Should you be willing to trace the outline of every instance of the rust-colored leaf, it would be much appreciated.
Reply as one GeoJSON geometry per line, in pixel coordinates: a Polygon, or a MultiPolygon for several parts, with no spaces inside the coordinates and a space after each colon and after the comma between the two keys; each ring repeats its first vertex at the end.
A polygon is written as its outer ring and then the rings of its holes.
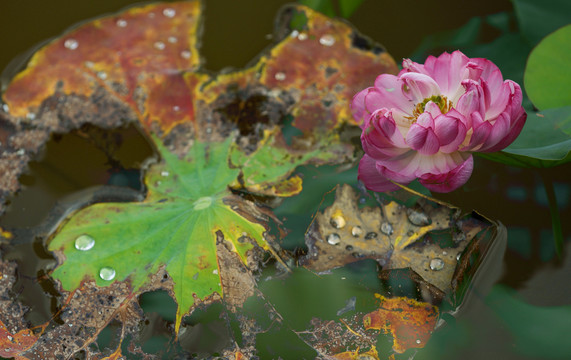
{"type": "Polygon", "coordinates": [[[180,72],[195,69],[199,64],[196,36],[200,6],[198,1],[155,4],[131,9],[118,15],[101,18],[83,25],[50,43],[35,54],[25,70],[16,76],[4,94],[4,98],[13,116],[22,117],[37,113],[42,103],[56,91],[66,95],[72,95],[87,99],[93,96],[101,87],[130,106],[141,117],[141,122],[146,123],[160,116],[162,122],[171,126],[178,121],[189,121],[188,115],[193,112],[187,111],[189,88],[180,72]],[[157,101],[161,101],[160,111],[153,113],[157,101]],[[180,112],[170,111],[176,105],[181,106],[180,112]],[[172,90],[163,94],[166,87],[172,90]],[[182,99],[184,103],[176,102],[182,99]]]}
{"type": "Polygon", "coordinates": [[[408,349],[413,348],[423,348],[429,339],[438,319],[439,312],[438,308],[430,304],[403,297],[391,298],[387,298],[377,294],[380,301],[379,309],[364,316],[363,321],[365,330],[373,329],[380,330],[384,333],[390,333],[393,338],[393,350],[397,353],[402,353],[408,349]]]}

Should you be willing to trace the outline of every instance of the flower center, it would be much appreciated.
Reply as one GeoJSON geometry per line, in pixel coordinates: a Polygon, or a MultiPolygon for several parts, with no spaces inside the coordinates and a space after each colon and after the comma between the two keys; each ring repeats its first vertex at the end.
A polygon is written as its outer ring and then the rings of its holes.
{"type": "Polygon", "coordinates": [[[445,97],[447,96],[439,95],[434,95],[429,98],[426,98],[421,102],[416,105],[413,110],[413,117],[406,117],[414,123],[419,116],[425,111],[426,104],[430,101],[436,104],[439,108],[442,114],[446,114],[453,106],[452,102],[445,97]]]}

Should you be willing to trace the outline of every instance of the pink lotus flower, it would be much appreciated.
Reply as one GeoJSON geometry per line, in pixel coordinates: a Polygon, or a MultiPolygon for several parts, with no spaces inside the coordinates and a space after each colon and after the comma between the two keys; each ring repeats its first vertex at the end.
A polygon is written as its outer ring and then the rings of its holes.
{"type": "Polygon", "coordinates": [[[491,61],[481,58],[469,58],[459,51],[444,53],[438,57],[429,56],[424,65],[407,59],[403,60],[403,69],[397,76],[384,74],[377,77],[373,86],[357,93],[352,102],[352,108],[355,119],[360,122],[363,130],[361,140],[365,154],[359,163],[359,179],[372,191],[391,191],[399,188],[390,181],[407,184],[417,178],[429,190],[437,192],[449,192],[458,188],[468,180],[473,170],[472,152],[494,152],[505,148],[519,135],[527,116],[522,106],[522,91],[518,84],[510,80],[504,80],[500,71],[491,61]]]}

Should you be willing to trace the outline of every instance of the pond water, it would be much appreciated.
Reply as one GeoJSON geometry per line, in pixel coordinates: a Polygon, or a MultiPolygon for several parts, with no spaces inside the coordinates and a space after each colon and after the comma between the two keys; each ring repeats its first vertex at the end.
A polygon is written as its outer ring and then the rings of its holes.
{"type": "MultiPolygon", "coordinates": [[[[571,322],[571,281],[571,257],[569,243],[571,236],[571,164],[542,170],[514,168],[476,157],[474,174],[465,186],[451,194],[433,194],[436,198],[458,206],[466,212],[475,210],[488,218],[502,223],[508,230],[507,245],[501,268],[487,273],[496,285],[487,284],[472,294],[470,303],[454,321],[437,331],[426,349],[417,353],[416,359],[563,359],[571,356],[567,339],[571,322]],[[566,246],[562,255],[556,256],[544,180],[553,183],[558,202],[566,246]]],[[[43,159],[30,165],[30,172],[20,178],[25,190],[11,200],[11,208],[0,220],[0,224],[26,229],[50,222],[50,210],[56,202],[69,195],[102,184],[114,184],[131,188],[135,192],[141,189],[138,168],[154,151],[134,128],[128,127],[114,132],[121,145],[110,154],[109,148],[113,141],[99,130],[91,128],[54,138],[49,144],[43,159]],[[86,132],[96,141],[86,141],[86,132]]],[[[512,8],[508,1],[487,1],[466,3],[445,1],[407,6],[405,16],[397,2],[379,2],[368,0],[349,20],[362,32],[385,46],[394,59],[409,56],[427,34],[460,26],[473,16],[491,14],[512,8]]],[[[270,44],[275,14],[285,1],[257,1],[207,0],[205,4],[205,23],[202,53],[208,70],[216,71],[229,66],[241,68],[270,44]]],[[[15,73],[23,61],[8,63],[18,55],[49,37],[57,36],[73,24],[137,3],[132,1],[100,1],[96,3],[57,1],[30,4],[26,2],[8,2],[0,5],[0,33],[4,42],[0,58],[0,69],[6,68],[3,81],[15,73]]],[[[20,298],[35,308],[29,319],[37,325],[50,318],[55,307],[55,300],[37,302],[32,299],[45,298],[44,292],[55,293],[48,285],[34,285],[36,276],[54,259],[36,242],[19,244],[6,258],[19,261],[21,279],[19,283],[20,298]],[[34,254],[40,260],[28,261],[29,254],[34,254]]],[[[229,337],[223,321],[217,318],[217,308],[193,315],[181,337],[182,349],[196,353],[211,352],[226,346],[229,337]]],[[[168,339],[167,329],[175,314],[165,309],[166,313],[151,319],[155,330],[148,338],[147,351],[163,346],[168,339]]],[[[375,267],[368,263],[348,274],[339,274],[319,290],[335,292],[341,285],[340,278],[362,279],[361,273],[375,267]]],[[[152,312],[162,308],[174,309],[174,304],[166,294],[152,293],[144,298],[152,312]]],[[[305,292],[317,296],[309,280],[304,284],[303,273],[287,284],[299,295],[305,292]]],[[[261,358],[269,358],[289,348],[265,340],[270,349],[261,358]]],[[[298,340],[285,331],[272,334],[295,348],[298,340]]],[[[344,297],[331,298],[331,308],[340,309],[344,304],[344,297]]],[[[262,286],[279,295],[280,283],[268,282],[262,286]]],[[[340,183],[355,175],[355,170],[340,174],[340,183]]],[[[102,342],[112,342],[113,331],[109,330],[102,342]]],[[[319,174],[324,170],[310,169],[307,174],[319,174]]],[[[494,31],[489,28],[485,36],[494,37],[494,31]]],[[[300,216],[311,216],[315,208],[300,216]]],[[[68,203],[74,203],[76,198],[67,198],[68,203]]]]}

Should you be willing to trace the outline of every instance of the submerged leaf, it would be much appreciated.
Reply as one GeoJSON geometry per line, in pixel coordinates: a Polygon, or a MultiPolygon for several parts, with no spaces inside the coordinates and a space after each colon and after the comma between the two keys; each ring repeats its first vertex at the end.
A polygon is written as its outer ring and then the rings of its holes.
{"type": "Polygon", "coordinates": [[[377,295],[380,300],[379,309],[364,316],[363,320],[365,329],[376,329],[380,330],[384,333],[390,333],[393,338],[393,350],[397,353],[402,353],[408,349],[413,348],[423,348],[428,341],[439,317],[439,309],[431,304],[419,302],[413,299],[405,298],[386,298],[381,295],[377,295]]]}

